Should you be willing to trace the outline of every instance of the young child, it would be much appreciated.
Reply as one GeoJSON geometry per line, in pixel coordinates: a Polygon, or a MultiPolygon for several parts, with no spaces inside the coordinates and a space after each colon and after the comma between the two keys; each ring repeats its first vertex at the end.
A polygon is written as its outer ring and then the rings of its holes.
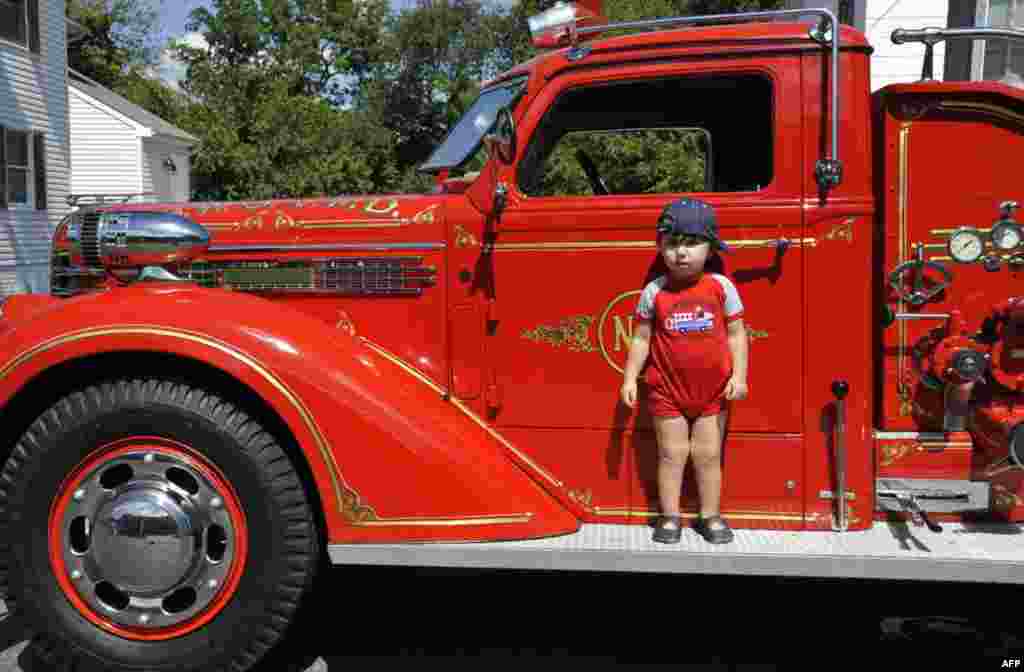
{"type": "Polygon", "coordinates": [[[743,305],[733,283],[723,275],[704,272],[705,263],[713,251],[729,249],[720,239],[713,208],[695,199],[682,199],[667,205],[659,219],[657,227],[658,248],[669,271],[645,286],[636,310],[636,323],[621,390],[622,399],[631,409],[637,402],[637,379],[649,353],[652,360],[645,377],[651,392],[649,401],[659,448],[658,485],[662,514],[655,527],[654,541],[677,544],[681,538],[680,503],[684,466],[692,454],[700,496],[700,513],[694,528],[710,543],[728,543],[734,538],[731,530],[720,514],[721,446],[729,400],[745,399],[747,392],[747,336],[742,318],[743,305]]]}

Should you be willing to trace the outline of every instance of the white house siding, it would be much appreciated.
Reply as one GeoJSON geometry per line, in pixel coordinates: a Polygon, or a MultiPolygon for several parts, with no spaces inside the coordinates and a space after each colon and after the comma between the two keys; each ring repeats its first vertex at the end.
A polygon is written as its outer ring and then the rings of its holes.
{"type": "Polygon", "coordinates": [[[155,200],[177,202],[190,200],[190,149],[188,145],[162,138],[143,138],[142,144],[143,152],[143,191],[156,193],[155,200]],[[163,165],[166,158],[171,158],[177,168],[176,173],[170,174],[163,165]]]}
{"type": "Polygon", "coordinates": [[[69,98],[71,119],[70,138],[71,156],[74,169],[71,174],[71,188],[73,194],[102,194],[139,193],[143,191],[143,169],[140,159],[140,127],[130,120],[113,112],[107,107],[74,87],[69,85],[69,98]]]}
{"type": "Polygon", "coordinates": [[[68,126],[67,106],[65,0],[40,0],[40,54],[33,54],[26,48],[0,41],[0,124],[13,129],[44,132],[47,151],[47,211],[0,209],[0,295],[15,292],[47,292],[49,288],[49,256],[52,234],[60,220],[69,210],[66,201],[69,185],[68,126]]]}
{"type": "MultiPolygon", "coordinates": [[[[895,28],[916,29],[927,27],[947,27],[949,15],[949,0],[867,0],[865,33],[874,50],[871,60],[871,91],[892,83],[912,82],[920,79],[924,57],[924,46],[919,43],[896,45],[891,42],[891,33],[895,28]]],[[[940,81],[943,77],[946,49],[945,43],[938,43],[934,49],[934,78],[940,81]]]]}

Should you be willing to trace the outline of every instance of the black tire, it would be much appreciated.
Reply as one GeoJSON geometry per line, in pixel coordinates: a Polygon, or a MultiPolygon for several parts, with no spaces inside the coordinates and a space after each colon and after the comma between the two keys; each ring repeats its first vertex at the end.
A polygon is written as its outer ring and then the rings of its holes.
{"type": "Polygon", "coordinates": [[[35,634],[33,649],[42,662],[80,672],[154,670],[240,672],[253,666],[281,639],[310,588],[320,560],[321,544],[307,496],[290,460],[272,436],[236,406],[201,389],[174,382],[151,380],[121,380],[89,387],[63,398],[39,417],[18,442],[0,473],[0,584],[7,583],[9,610],[19,610],[28,628],[35,634]],[[65,478],[98,447],[132,436],[154,436],[190,446],[221,473],[237,495],[246,519],[248,551],[235,591],[214,618],[200,628],[170,639],[144,641],[122,638],[97,626],[76,609],[58,584],[48,551],[50,509],[65,478]]]}

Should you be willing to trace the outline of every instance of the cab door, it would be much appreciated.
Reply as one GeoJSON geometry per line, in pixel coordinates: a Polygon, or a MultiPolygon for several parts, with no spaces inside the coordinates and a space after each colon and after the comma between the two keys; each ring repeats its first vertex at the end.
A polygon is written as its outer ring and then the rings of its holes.
{"type": "MultiPolygon", "coordinates": [[[[657,451],[645,397],[634,411],[619,401],[623,370],[634,325],[633,312],[643,286],[660,273],[653,226],[664,205],[684,195],[701,198],[715,207],[723,236],[734,249],[717,268],[735,282],[745,306],[750,335],[749,399],[733,405],[724,457],[723,511],[736,520],[778,520],[780,526],[795,526],[801,521],[803,256],[814,242],[803,235],[800,171],[788,168],[786,146],[800,146],[800,124],[786,123],[788,114],[799,120],[799,69],[781,60],[759,60],[756,68],[741,60],[584,69],[558,77],[532,102],[518,129],[518,162],[502,171],[510,196],[498,222],[493,252],[493,300],[498,318],[485,339],[488,372],[500,400],[490,415],[501,432],[564,483],[572,498],[583,505],[591,521],[643,521],[657,513],[657,451]],[[788,89],[793,109],[780,108],[788,89]]],[[[685,506],[695,508],[696,484],[689,469],[684,487],[685,506]]]]}

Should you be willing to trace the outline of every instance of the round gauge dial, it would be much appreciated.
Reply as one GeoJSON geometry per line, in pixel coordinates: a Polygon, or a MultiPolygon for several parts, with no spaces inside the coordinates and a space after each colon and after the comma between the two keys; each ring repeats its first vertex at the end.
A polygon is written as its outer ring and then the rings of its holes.
{"type": "Polygon", "coordinates": [[[1022,240],[1022,232],[1020,226],[1015,222],[1011,220],[1004,220],[997,223],[993,228],[990,235],[993,243],[1000,250],[1010,250],[1018,246],[1022,240]]]}
{"type": "Polygon", "coordinates": [[[973,229],[963,228],[954,232],[949,239],[948,248],[951,257],[956,261],[960,263],[972,263],[981,258],[984,250],[984,242],[980,233],[973,229]]]}

